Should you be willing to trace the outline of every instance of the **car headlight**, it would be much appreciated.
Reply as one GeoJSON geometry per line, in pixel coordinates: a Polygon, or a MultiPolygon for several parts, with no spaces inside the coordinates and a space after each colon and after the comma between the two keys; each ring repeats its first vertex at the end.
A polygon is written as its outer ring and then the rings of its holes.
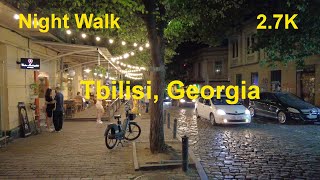
{"type": "Polygon", "coordinates": [[[192,102],[196,102],[196,99],[193,99],[192,102]]]}
{"type": "Polygon", "coordinates": [[[250,112],[247,108],[245,111],[245,114],[250,115],[250,112]]]}
{"type": "Polygon", "coordinates": [[[218,109],[217,112],[218,115],[226,115],[226,112],[224,110],[218,109]]]}
{"type": "Polygon", "coordinates": [[[289,107],[288,106],[287,110],[292,113],[300,113],[297,109],[289,107]]]}
{"type": "Polygon", "coordinates": [[[183,103],[187,100],[184,99],[180,99],[180,102],[183,103]]]}

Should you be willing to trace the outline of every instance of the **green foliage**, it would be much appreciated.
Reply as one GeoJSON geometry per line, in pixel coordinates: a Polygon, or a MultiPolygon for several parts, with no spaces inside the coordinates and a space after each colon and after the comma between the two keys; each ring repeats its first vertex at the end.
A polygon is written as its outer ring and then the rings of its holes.
{"type": "MultiPolygon", "coordinates": [[[[278,62],[282,62],[283,64],[287,64],[290,62],[295,62],[299,66],[303,66],[305,58],[312,55],[320,54],[320,12],[318,7],[320,7],[320,3],[314,0],[310,1],[304,0],[298,1],[279,1],[276,6],[275,6],[260,12],[267,15],[267,17],[272,17],[272,14],[277,13],[286,13],[290,15],[294,14],[298,14],[297,18],[294,19],[299,29],[297,30],[292,28],[287,30],[284,27],[284,20],[282,20],[282,25],[276,30],[258,30],[257,37],[258,41],[255,45],[255,50],[264,49],[267,55],[268,59],[265,59],[263,62],[272,66],[278,62]]],[[[271,18],[267,23],[274,24],[275,22],[271,18]]]]}

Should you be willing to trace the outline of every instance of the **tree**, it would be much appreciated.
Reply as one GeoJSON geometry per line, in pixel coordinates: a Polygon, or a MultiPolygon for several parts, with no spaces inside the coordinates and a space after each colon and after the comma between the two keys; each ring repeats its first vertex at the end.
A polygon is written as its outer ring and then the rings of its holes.
{"type": "MultiPolygon", "coordinates": [[[[100,34],[107,37],[110,36],[132,43],[136,41],[144,42],[147,35],[150,45],[150,56],[140,55],[141,59],[135,57],[134,60],[142,64],[150,65],[151,78],[152,82],[152,94],[159,94],[159,101],[155,104],[150,102],[150,118],[151,122],[150,131],[150,148],[153,153],[161,152],[165,150],[165,146],[163,130],[163,123],[162,119],[164,83],[165,79],[165,58],[168,59],[174,54],[173,51],[179,44],[185,41],[193,41],[215,45],[219,44],[225,37],[225,30],[228,29],[234,18],[226,18],[228,13],[236,17],[236,12],[242,2],[227,0],[205,0],[201,1],[195,0],[191,0],[187,2],[183,0],[142,0],[138,1],[130,0],[69,0],[44,1],[34,0],[25,8],[29,12],[38,12],[43,15],[54,13],[61,16],[65,14],[72,15],[76,13],[91,13],[103,17],[105,13],[114,13],[121,18],[121,29],[115,30],[106,29],[98,32],[93,30],[88,30],[88,33],[96,34],[100,34]]],[[[16,0],[22,4],[25,5],[25,1],[16,0]]],[[[73,25],[75,21],[71,21],[73,25]]],[[[113,51],[117,51],[118,47],[113,51]]]]}

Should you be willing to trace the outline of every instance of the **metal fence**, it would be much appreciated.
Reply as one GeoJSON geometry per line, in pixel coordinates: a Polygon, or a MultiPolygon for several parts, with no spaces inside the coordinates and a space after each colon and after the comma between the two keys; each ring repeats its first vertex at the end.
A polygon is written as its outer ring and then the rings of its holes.
{"type": "Polygon", "coordinates": [[[106,107],[106,111],[108,120],[111,120],[112,118],[115,114],[120,108],[121,104],[121,99],[118,98],[114,100],[111,104],[106,107]]]}

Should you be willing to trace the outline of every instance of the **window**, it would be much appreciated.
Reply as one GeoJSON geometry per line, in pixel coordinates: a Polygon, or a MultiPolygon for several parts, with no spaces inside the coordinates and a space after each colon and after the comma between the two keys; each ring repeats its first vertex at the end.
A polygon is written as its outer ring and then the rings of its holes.
{"type": "Polygon", "coordinates": [[[220,61],[216,61],[215,64],[215,69],[214,67],[215,71],[215,74],[220,75],[222,70],[222,62],[220,61]]]}
{"type": "Polygon", "coordinates": [[[277,92],[281,91],[281,70],[273,70],[275,71],[271,71],[271,91],[273,92],[277,92]]]}
{"type": "Polygon", "coordinates": [[[208,106],[211,106],[210,99],[206,99],[205,101],[204,99],[204,104],[208,106]]]}
{"type": "Polygon", "coordinates": [[[251,84],[254,85],[258,85],[259,80],[258,77],[258,72],[255,72],[251,73],[251,84]]]}
{"type": "Polygon", "coordinates": [[[201,63],[198,63],[198,77],[201,77],[201,63]]]}
{"type": "Polygon", "coordinates": [[[232,44],[232,51],[233,55],[232,56],[233,58],[237,58],[238,56],[238,41],[234,41],[232,44]]]}
{"type": "Polygon", "coordinates": [[[240,74],[236,74],[236,85],[240,88],[242,84],[241,83],[242,79],[242,75],[240,74]]]}
{"type": "Polygon", "coordinates": [[[249,35],[247,38],[246,46],[247,50],[247,54],[252,54],[254,52],[252,48],[253,48],[254,40],[254,39],[253,35],[249,35]]]}
{"type": "Polygon", "coordinates": [[[204,98],[203,100],[203,98],[199,98],[199,102],[202,103],[203,103],[204,98]]]}

